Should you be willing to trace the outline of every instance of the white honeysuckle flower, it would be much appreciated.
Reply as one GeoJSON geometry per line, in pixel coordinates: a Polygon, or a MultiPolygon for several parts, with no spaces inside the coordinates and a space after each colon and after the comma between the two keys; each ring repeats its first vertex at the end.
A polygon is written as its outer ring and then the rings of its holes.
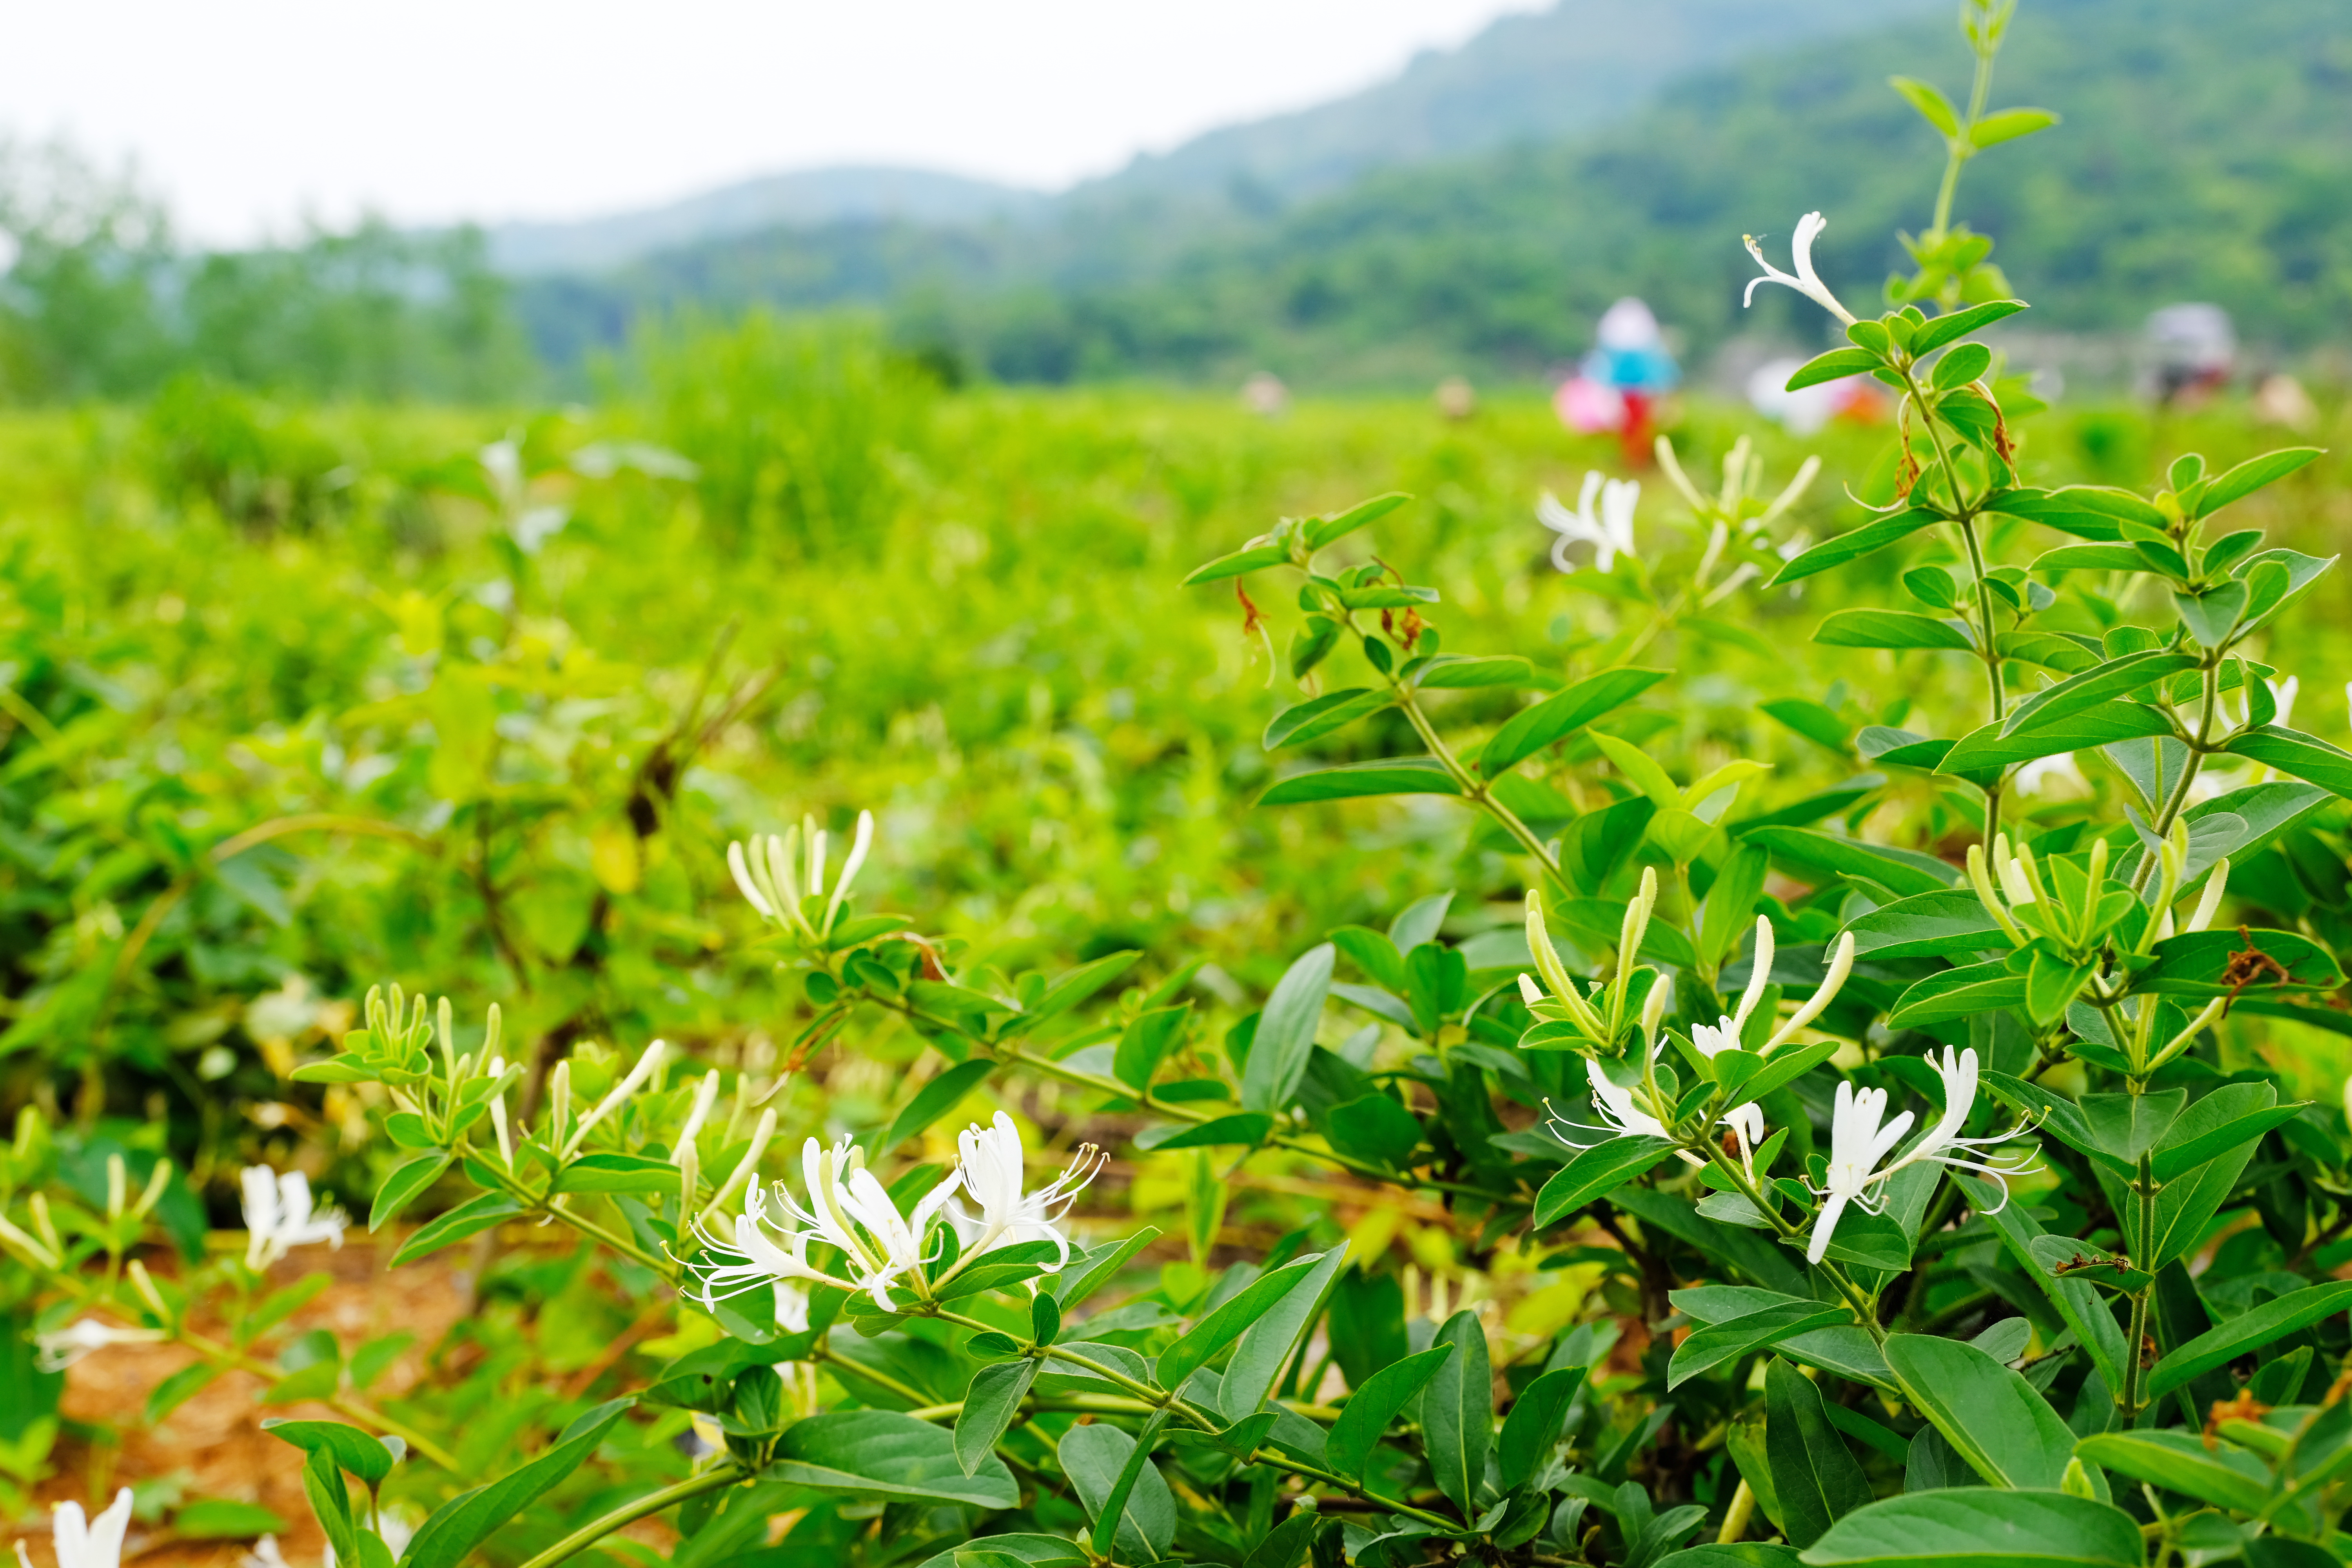
{"type": "Polygon", "coordinates": [[[791,1333],[807,1332],[810,1325],[810,1300],[807,1290],[800,1285],[787,1281],[779,1281],[774,1289],[776,1321],[779,1327],[791,1333]]]}
{"type": "Polygon", "coordinates": [[[299,1171],[278,1173],[267,1165],[245,1167],[241,1173],[241,1207],[248,1236],[247,1267],[257,1271],[268,1268],[295,1247],[325,1241],[338,1249],[349,1218],[339,1207],[328,1206],[315,1209],[307,1177],[299,1171]]]}
{"type": "Polygon", "coordinates": [[[87,1316],[60,1330],[36,1334],[37,1365],[43,1373],[63,1371],[96,1351],[114,1344],[162,1342],[167,1336],[160,1330],[121,1328],[87,1316]]]}
{"type": "MultiPolygon", "coordinates": [[[[132,1508],[132,1490],[126,1486],[119,1490],[111,1505],[91,1521],[78,1501],[57,1503],[53,1511],[53,1541],[58,1568],[120,1568],[121,1551],[132,1508]]],[[[33,1568],[21,1538],[16,1543],[22,1568],[33,1568]]]]}
{"type": "Polygon", "coordinates": [[[2087,784],[2073,752],[2061,752],[2030,761],[2021,765],[2012,776],[2012,786],[2016,793],[2022,795],[2037,795],[2046,784],[2055,779],[2086,788],[2087,784]]]}
{"type": "Polygon", "coordinates": [[[2266,680],[2275,706],[2275,712],[2271,722],[2281,727],[2290,723],[2299,689],[2299,678],[2290,675],[2283,680],[2266,680]]]}
{"type": "Polygon", "coordinates": [[[242,1568],[290,1568],[275,1536],[271,1534],[264,1534],[256,1541],[254,1548],[241,1559],[242,1568]]]}
{"type": "Polygon", "coordinates": [[[1657,1118],[1633,1105],[1632,1089],[1611,1080],[1597,1060],[1587,1058],[1585,1065],[1595,1110],[1618,1136],[1667,1136],[1666,1130],[1657,1118]]]}
{"type": "Polygon", "coordinates": [[[1885,1090],[1873,1088],[1856,1091],[1851,1082],[1840,1081],[1834,1097],[1831,1150],[1824,1176],[1823,1205],[1816,1218],[1807,1254],[1809,1264],[1820,1264],[1839,1219],[1849,1202],[1870,1209],[1869,1189],[1885,1174],[1874,1169],[1878,1162],[1907,1131],[1915,1119],[1907,1110],[1882,1128],[1880,1124],[1887,1100],[1885,1090]]]}
{"type": "Polygon", "coordinates": [[[1810,998],[1775,1029],[1760,1047],[1758,1054],[1768,1056],[1792,1039],[1819,1017],[1838,995],[1852,972],[1856,947],[1854,935],[1850,931],[1842,936],[1832,952],[1822,984],[1810,998]]]}
{"type": "Polygon", "coordinates": [[[1752,1181],[1754,1174],[1753,1155],[1766,1138],[1766,1127],[1762,1109],[1752,1100],[1726,1112],[1718,1124],[1729,1130],[1738,1140],[1739,1156],[1743,1166],[1752,1181]]]}
{"type": "Polygon", "coordinates": [[[1776,952],[1775,937],[1769,917],[1759,915],[1757,919],[1751,958],[1751,978],[1734,1014],[1721,1016],[1717,1026],[1696,1025],[1692,1031],[1693,1044],[1709,1059],[1723,1050],[1738,1047],[1749,1019],[1770,984],[1770,972],[1776,952]]]}
{"type": "Polygon", "coordinates": [[[1024,1152],[1018,1131],[1004,1111],[998,1110],[988,1128],[973,1124],[959,1135],[959,1173],[963,1194],[980,1206],[977,1217],[966,1212],[961,1202],[950,1202],[948,1213],[968,1257],[1026,1241],[1050,1241],[1057,1249],[1056,1270],[1067,1260],[1070,1242],[1058,1227],[1079,1192],[1091,1182],[1108,1158],[1095,1144],[1084,1144],[1060,1176],[1034,1193],[1024,1193],[1024,1152]]]}
{"type": "Polygon", "coordinates": [[[891,1283],[921,1265],[923,1238],[961,1177],[953,1173],[919,1202],[910,1219],[902,1215],[847,1138],[828,1149],[811,1137],[803,1144],[803,1172],[808,1205],[797,1204],[781,1181],[767,1189],[754,1182],[745,1189],[744,1212],[733,1220],[730,1237],[721,1238],[698,1226],[696,1232],[713,1259],[733,1258],[737,1262],[696,1262],[707,1308],[719,1298],[770,1281],[794,1280],[843,1285],[866,1291],[883,1310],[895,1310],[888,1293],[891,1283]],[[841,1251],[851,1279],[837,1279],[807,1262],[806,1248],[813,1240],[827,1243],[841,1251]],[[807,1228],[793,1229],[787,1219],[807,1228]]]}
{"type": "Polygon", "coordinates": [[[1781,271],[1767,261],[1758,240],[1752,236],[1742,237],[1747,248],[1764,271],[1762,276],[1750,280],[1743,297],[1743,307],[1750,305],[1756,287],[1768,281],[1791,288],[1820,304],[1849,327],[1856,321],[1819,278],[1811,259],[1811,245],[1827,226],[1820,211],[1807,213],[1798,223],[1790,250],[1797,270],[1794,275],[1781,271]]]}
{"type": "Polygon", "coordinates": [[[1576,569],[1566,554],[1570,544],[1587,542],[1594,546],[1594,563],[1601,573],[1611,572],[1617,555],[1636,556],[1633,526],[1641,488],[1637,480],[1605,479],[1599,471],[1589,471],[1583,483],[1577,510],[1571,512],[1549,489],[1541,494],[1537,506],[1538,520],[1559,535],[1550,555],[1555,567],[1565,574],[1576,569]]]}
{"type": "Polygon", "coordinates": [[[1883,1089],[1854,1090],[1850,1083],[1840,1083],[1834,1101],[1831,1153],[1822,1192],[1824,1199],[1808,1250],[1808,1262],[1819,1263],[1836,1224],[1848,1202],[1877,1213],[1885,1196],[1874,1193],[1898,1171],[1923,1161],[1973,1171],[1990,1177],[2003,1194],[1995,1212],[2008,1201],[2007,1179],[2033,1170],[2030,1154],[2007,1162],[1980,1160],[1977,1153],[2015,1142],[2026,1130],[2022,1125],[1987,1137],[1972,1138],[1959,1135],[1975,1103],[1979,1062],[1973,1048],[1958,1051],[1947,1047],[1940,1059],[1931,1052],[1926,1058],[1943,1082],[1944,1111],[1914,1147],[1881,1168],[1877,1163],[1911,1127],[1915,1117],[1907,1111],[1880,1127],[1887,1096],[1883,1089]]]}

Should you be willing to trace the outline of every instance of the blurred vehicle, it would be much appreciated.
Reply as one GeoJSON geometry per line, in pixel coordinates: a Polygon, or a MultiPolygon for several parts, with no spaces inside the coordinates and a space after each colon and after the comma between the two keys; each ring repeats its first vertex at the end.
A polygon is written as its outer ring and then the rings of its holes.
{"type": "Polygon", "coordinates": [[[2187,302],[2166,306],[2149,315],[2145,333],[2149,357],[2147,388],[2160,405],[2169,407],[2196,406],[2226,384],[2234,365],[2238,345],[2231,320],[2222,308],[2208,303],[2187,302]]]}

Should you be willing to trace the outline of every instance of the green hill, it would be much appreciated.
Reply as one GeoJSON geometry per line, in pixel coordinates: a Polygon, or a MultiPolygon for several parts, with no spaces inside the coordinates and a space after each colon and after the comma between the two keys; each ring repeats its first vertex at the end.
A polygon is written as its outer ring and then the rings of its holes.
{"type": "MultiPolygon", "coordinates": [[[[1819,258],[1827,277],[1864,293],[1900,259],[1885,235],[1924,221],[1938,155],[1933,136],[1885,84],[1896,70],[1960,85],[1968,58],[1948,21],[1934,20],[1768,53],[1672,83],[1632,117],[1588,137],[1370,174],[1337,193],[1244,219],[1188,226],[1181,205],[1125,198],[1045,225],[856,223],[757,235],[664,253],[609,277],[528,283],[519,296],[536,339],[559,360],[617,337],[635,316],[678,305],[886,306],[905,334],[949,347],[998,377],[1050,381],[1115,375],[1221,377],[1260,365],[1324,384],[1414,381],[1443,368],[1521,375],[1585,348],[1591,316],[1619,293],[1641,291],[1701,350],[1745,325],[1795,331],[1799,317],[1781,298],[1738,316],[1742,231],[1781,235],[1813,206],[1832,219],[1819,258]]],[[[2066,123],[2024,145],[1990,153],[1969,170],[1960,212],[2000,241],[1999,255],[2043,329],[2095,332],[2128,328],[2168,300],[2208,298],[2231,309],[2250,338],[2287,348],[2352,336],[2352,27],[2330,0],[2026,0],[2011,32],[1994,100],[2055,108],[2066,123]]]]}

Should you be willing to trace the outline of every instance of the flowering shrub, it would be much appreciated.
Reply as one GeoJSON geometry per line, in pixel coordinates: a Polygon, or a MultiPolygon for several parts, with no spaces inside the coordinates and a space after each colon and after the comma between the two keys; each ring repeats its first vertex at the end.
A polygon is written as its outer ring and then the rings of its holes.
{"type": "MultiPolygon", "coordinates": [[[[502,1016],[380,989],[335,1051],[293,1075],[362,1097],[398,1152],[365,1217],[402,1267],[525,1223],[570,1232],[604,1288],[698,1325],[654,1375],[589,1404],[614,1359],[590,1362],[551,1443],[514,1453],[486,1378],[439,1402],[371,1394],[393,1350],[283,1328],[316,1284],[268,1289],[268,1270],[295,1248],[341,1244],[349,1221],[297,1172],[243,1171],[246,1247],[152,1269],[175,1172],[110,1157],[100,1190],[70,1179],[47,1119],[23,1110],[0,1173],[0,1241],[41,1306],[46,1365],[124,1342],[176,1342],[195,1359],[150,1395],[151,1423],[229,1369],[339,1418],[275,1422],[338,1563],[446,1568],[475,1556],[544,1568],[576,1555],[701,1563],[1406,1564],[1454,1560],[1644,1568],[2042,1562],[2286,1565],[2347,1561],[2346,1245],[2352,1212],[2343,1111],[2300,1102],[2225,1035],[2234,1016],[2345,1034],[2323,867],[2298,931],[2256,926],[2255,910],[2297,911],[2275,868],[2233,887],[2352,798],[2352,755],[2288,726],[2268,653],[2281,620],[2330,564],[2210,520],[2314,456],[2277,452],[2217,474],[2184,458],[2155,493],[2027,483],[2021,426],[2035,406],[1976,333],[2024,309],[1950,207],[1966,162],[2051,120],[1986,104],[2007,6],[1971,0],[1977,83],[1966,109],[1899,80],[1948,149],[1937,209],[1878,317],[1853,314],[1814,268],[1820,214],[1800,221],[1788,272],[1757,260],[1844,329],[1790,384],[1868,374],[1900,399],[1891,495],[1861,527],[1816,542],[1782,531],[1815,463],[1771,497],[1744,442],[1708,496],[1662,441],[1660,463],[1696,525],[1691,553],[1642,537],[1633,487],[1587,481],[1576,511],[1543,497],[1555,562],[1624,611],[1572,681],[1518,654],[1454,651],[1427,589],[1362,546],[1402,496],[1281,523],[1189,579],[1234,585],[1250,632],[1307,695],[1266,726],[1277,753],[1365,726],[1374,755],[1280,775],[1264,806],[1417,795],[1469,812],[1474,849],[1523,900],[1512,925],[1465,930],[1436,891],[1388,925],[1330,930],[1220,1040],[1206,1026],[1200,964],[1147,978],[1131,951],[1009,980],[912,918],[861,909],[855,884],[885,844],[862,813],[840,862],[814,818],[725,856],[780,984],[778,1067],[674,1071],[688,1052],[509,1058],[502,1016]],[[1982,710],[1916,732],[1911,702],[1864,715],[1790,694],[1766,710],[1866,769],[1808,797],[1761,803],[1762,761],[1678,757],[1644,651],[1669,635],[1730,636],[1710,612],[1901,547],[1911,608],[1841,607],[1818,621],[1820,643],[1953,658],[1982,672],[1982,710]],[[1211,1272],[1222,1185],[1266,1158],[1322,1169],[1380,1208],[1440,1213],[1482,1253],[1549,1247],[1595,1282],[1562,1321],[1516,1322],[1381,1267],[1326,1220],[1211,1272]],[[1043,1090],[1192,1172],[1190,1261],[1143,1273],[1154,1226],[1086,1242],[1069,1216],[1108,1158],[1090,1142],[1038,1166],[1003,1109],[963,1128],[945,1165],[906,1152],[971,1103],[1027,1105],[1043,1090]],[[914,1033],[942,1062],[881,1127],[785,1140],[791,1073],[877,1021],[914,1033]],[[2120,811],[2036,802],[2020,781],[2062,757],[2113,778],[2120,811]],[[1281,656],[1250,584],[1295,592],[1298,620],[1281,656]]],[[[58,1511],[59,1562],[112,1565],[129,1519],[128,1495],[97,1520],[58,1511]]]]}

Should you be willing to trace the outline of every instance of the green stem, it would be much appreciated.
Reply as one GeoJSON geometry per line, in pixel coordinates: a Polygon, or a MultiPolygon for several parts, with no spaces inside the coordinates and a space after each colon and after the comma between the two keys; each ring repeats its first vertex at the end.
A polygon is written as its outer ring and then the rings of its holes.
{"type": "MultiPolygon", "coordinates": [[[[2148,1311],[2154,1286],[2152,1281],[2134,1295],[2126,1353],[2125,1382],[2117,1404],[2125,1423],[2134,1421],[2140,1412],[2142,1347],[2146,1340],[2148,1311]]],[[[2153,1275],[2152,1242],[2158,1186],[2152,1173],[2152,1153],[2145,1152],[2139,1157],[2137,1176],[2132,1186],[2139,1201],[2139,1232],[2134,1262],[2140,1269],[2153,1275]]]]}
{"type": "MultiPolygon", "coordinates": [[[[1710,1141],[1696,1147],[1704,1149],[1716,1169],[1724,1174],[1785,1239],[1802,1235],[1802,1227],[1785,1220],[1742,1166],[1710,1141]]],[[[1816,1266],[1836,1287],[1863,1326],[1876,1342],[1884,1342],[1886,1335],[1867,1296],[1837,1264],[1826,1259],[1816,1266]]]]}
{"type": "Polygon", "coordinates": [[[551,1568],[604,1537],[630,1524],[697,1496],[742,1482],[751,1478],[740,1467],[730,1464],[670,1486],[618,1508],[581,1528],[521,1564],[523,1568],[551,1568]]]}

